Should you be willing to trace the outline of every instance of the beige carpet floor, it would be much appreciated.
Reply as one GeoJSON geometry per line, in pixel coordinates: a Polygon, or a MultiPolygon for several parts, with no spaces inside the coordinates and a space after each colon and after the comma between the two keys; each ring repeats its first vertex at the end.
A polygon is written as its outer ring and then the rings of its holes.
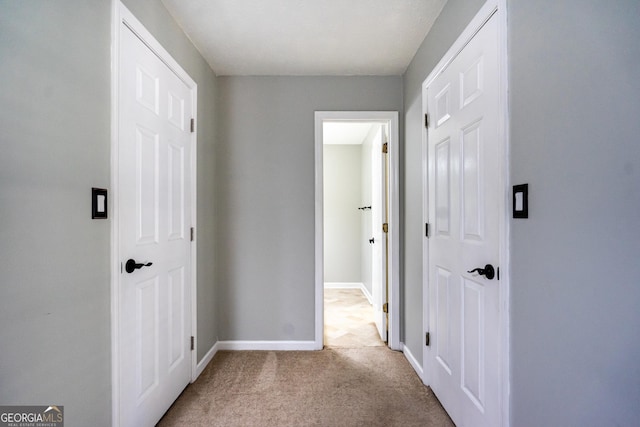
{"type": "Polygon", "coordinates": [[[189,385],[161,421],[158,426],[254,426],[259,427],[284,426],[319,426],[336,427],[403,426],[407,427],[454,426],[429,388],[423,385],[402,354],[383,347],[364,347],[360,348],[338,348],[312,352],[283,352],[265,351],[219,352],[194,384],[189,385]]]}
{"type": "Polygon", "coordinates": [[[401,426],[406,427],[441,427],[454,425],[430,389],[422,384],[402,353],[389,350],[380,339],[374,324],[371,306],[359,290],[332,290],[325,290],[325,349],[321,351],[219,351],[196,382],[188,386],[161,420],[159,426],[291,427],[314,426],[339,427],[401,426]]]}

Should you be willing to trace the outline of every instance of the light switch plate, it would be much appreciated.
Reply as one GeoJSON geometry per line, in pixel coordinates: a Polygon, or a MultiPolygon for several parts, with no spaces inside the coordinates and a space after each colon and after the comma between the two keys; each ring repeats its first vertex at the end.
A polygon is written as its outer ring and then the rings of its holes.
{"type": "Polygon", "coordinates": [[[528,184],[522,184],[518,185],[513,185],[513,218],[528,218],[528,184]]]}
{"type": "Polygon", "coordinates": [[[108,216],[107,191],[106,189],[96,188],[92,188],[92,219],[107,219],[108,216]]]}

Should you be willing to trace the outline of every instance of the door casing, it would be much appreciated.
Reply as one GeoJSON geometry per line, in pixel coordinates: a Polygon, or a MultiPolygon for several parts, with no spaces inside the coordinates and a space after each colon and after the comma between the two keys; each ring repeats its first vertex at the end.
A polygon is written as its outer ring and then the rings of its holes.
{"type": "MultiPolygon", "coordinates": [[[[120,394],[119,372],[120,366],[119,356],[120,352],[119,321],[120,312],[119,289],[122,257],[119,251],[120,244],[119,237],[120,216],[118,199],[119,191],[118,172],[119,166],[118,155],[119,151],[118,122],[120,104],[119,93],[119,77],[120,31],[121,25],[125,25],[133,32],[190,88],[192,96],[192,110],[194,118],[197,117],[197,84],[172,57],[134,15],[118,0],[113,0],[112,5],[111,107],[111,193],[110,197],[111,241],[111,345],[112,370],[111,374],[112,392],[112,426],[120,426],[119,400],[120,394]]],[[[196,288],[197,233],[194,232],[194,237],[191,243],[191,281],[187,284],[191,289],[191,334],[194,338],[195,344],[191,354],[191,382],[195,381],[197,374],[197,301],[196,288]]],[[[194,127],[191,137],[191,156],[190,160],[191,174],[191,226],[197,231],[196,213],[197,201],[197,169],[197,127],[194,127]]]]}
{"type": "Polygon", "coordinates": [[[398,112],[394,111],[315,111],[315,118],[315,332],[314,349],[319,350],[323,348],[324,317],[324,301],[323,215],[323,121],[365,122],[376,122],[388,124],[389,128],[389,149],[388,153],[389,169],[389,231],[388,235],[389,247],[389,298],[388,344],[391,349],[398,350],[402,349],[400,342],[400,331],[399,272],[399,147],[398,112]]]}
{"type": "MultiPolygon", "coordinates": [[[[423,116],[427,114],[427,98],[424,94],[430,85],[454,59],[489,19],[494,15],[498,22],[498,65],[499,71],[498,84],[500,96],[498,104],[498,132],[500,136],[499,183],[502,193],[500,197],[499,239],[500,295],[500,334],[501,356],[500,370],[501,374],[501,392],[502,426],[509,426],[510,412],[510,350],[509,344],[510,322],[510,249],[509,244],[510,230],[509,223],[511,202],[509,168],[509,137],[507,27],[506,0],[488,0],[470,22],[422,84],[422,108],[423,116]]],[[[429,332],[429,242],[425,236],[423,243],[423,337],[429,332]]],[[[422,195],[428,194],[428,130],[422,126],[422,195]]],[[[428,359],[429,355],[429,347],[425,347],[422,364],[423,368],[422,382],[428,386],[431,381],[428,359]]],[[[428,197],[423,196],[423,223],[429,223],[428,197]]]]}

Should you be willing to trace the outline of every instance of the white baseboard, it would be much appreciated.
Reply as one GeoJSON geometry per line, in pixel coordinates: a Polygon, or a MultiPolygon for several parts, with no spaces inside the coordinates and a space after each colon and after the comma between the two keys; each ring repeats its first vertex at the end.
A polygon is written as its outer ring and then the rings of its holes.
{"type": "Polygon", "coordinates": [[[324,288],[327,289],[360,289],[363,287],[363,283],[359,282],[325,282],[324,284],[324,288]]]}
{"type": "Polygon", "coordinates": [[[360,284],[362,285],[361,288],[362,293],[364,294],[367,299],[369,303],[369,304],[373,305],[372,295],[364,285],[365,284],[360,284]]]}
{"type": "Polygon", "coordinates": [[[309,351],[318,349],[315,341],[217,341],[204,356],[201,361],[197,363],[196,368],[195,376],[193,376],[191,382],[195,382],[200,375],[206,368],[218,351],[223,350],[265,350],[274,351],[279,350],[290,351],[294,350],[309,351]]]}
{"type": "Polygon", "coordinates": [[[424,376],[423,378],[424,372],[422,366],[420,365],[407,346],[403,343],[402,346],[402,350],[406,358],[414,370],[418,375],[420,379],[424,382],[424,376]]]}
{"type": "Polygon", "coordinates": [[[370,304],[372,304],[372,296],[364,284],[360,282],[324,282],[324,289],[360,289],[367,299],[370,304]]]}
{"type": "MultiPolygon", "coordinates": [[[[211,361],[217,352],[221,350],[250,350],[273,351],[311,351],[316,350],[316,345],[315,341],[217,341],[205,355],[201,361],[197,364],[195,377],[191,380],[194,382],[204,370],[211,361]]],[[[424,371],[422,367],[406,345],[402,343],[402,350],[405,357],[419,377],[423,380],[424,371]]]]}
{"type": "Polygon", "coordinates": [[[219,341],[212,346],[212,347],[205,355],[199,363],[197,363],[195,377],[192,378],[192,382],[194,382],[204,370],[211,361],[217,352],[220,350],[219,341]]]}
{"type": "Polygon", "coordinates": [[[217,342],[218,350],[250,350],[273,351],[308,351],[317,350],[316,341],[241,341],[221,341],[217,342]]]}

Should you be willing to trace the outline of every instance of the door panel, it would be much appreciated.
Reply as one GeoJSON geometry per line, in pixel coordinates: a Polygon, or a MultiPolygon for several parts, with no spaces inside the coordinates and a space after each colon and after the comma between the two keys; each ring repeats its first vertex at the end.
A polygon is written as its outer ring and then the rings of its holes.
{"type": "Polygon", "coordinates": [[[436,145],[435,150],[434,178],[435,182],[434,188],[435,194],[435,221],[437,233],[442,236],[446,236],[449,234],[450,216],[450,139],[448,138],[436,145]]]}
{"type": "Polygon", "coordinates": [[[475,403],[479,410],[483,411],[484,392],[485,388],[484,381],[484,368],[485,364],[484,355],[484,344],[485,340],[484,333],[484,285],[464,277],[462,290],[463,294],[462,303],[463,328],[462,335],[462,363],[461,368],[462,388],[471,400],[475,403]]]}
{"type": "Polygon", "coordinates": [[[121,426],[153,426],[187,385],[191,377],[190,343],[191,317],[191,244],[188,231],[191,214],[191,136],[186,124],[192,115],[191,89],[126,26],[121,25],[120,37],[118,166],[119,198],[119,251],[123,264],[129,259],[148,265],[129,273],[123,271],[119,281],[120,421],[121,426]]]}
{"type": "Polygon", "coordinates": [[[461,201],[463,205],[462,215],[463,239],[468,240],[483,240],[485,220],[483,216],[484,212],[483,205],[484,207],[482,177],[480,167],[482,159],[480,157],[483,147],[481,147],[480,129],[482,122],[478,121],[462,131],[462,197],[461,201]]]}
{"type": "Polygon", "coordinates": [[[184,282],[185,270],[182,266],[169,271],[168,277],[168,319],[169,327],[167,330],[168,335],[167,339],[169,370],[172,371],[181,362],[185,359],[186,348],[184,343],[187,339],[185,335],[185,306],[189,303],[185,299],[185,284],[184,282]]]}
{"type": "Polygon", "coordinates": [[[437,360],[448,375],[451,375],[451,334],[449,318],[451,310],[450,283],[451,273],[445,269],[437,267],[436,286],[436,321],[437,326],[436,343],[435,347],[437,352],[436,357],[437,360]]]}
{"type": "Polygon", "coordinates": [[[138,169],[135,176],[135,199],[136,203],[135,222],[137,241],[138,245],[158,243],[158,222],[159,160],[158,156],[159,146],[159,134],[153,131],[137,125],[136,130],[136,145],[135,158],[136,162],[133,166],[138,169]]]}
{"type": "Polygon", "coordinates": [[[184,207],[186,185],[185,180],[185,147],[172,142],[169,143],[168,152],[168,177],[169,189],[168,193],[169,199],[168,204],[169,208],[168,212],[169,216],[168,221],[168,240],[184,239],[185,225],[185,205],[184,207]]]}
{"type": "Polygon", "coordinates": [[[428,111],[435,120],[428,130],[427,145],[428,159],[427,166],[429,219],[434,225],[434,233],[429,239],[428,269],[430,312],[429,326],[434,340],[428,355],[432,388],[455,423],[460,426],[495,426],[500,424],[500,364],[501,350],[499,344],[499,281],[468,271],[489,264],[496,266],[499,260],[499,197],[502,192],[499,187],[498,90],[497,19],[493,16],[429,86],[426,93],[428,111]]]}
{"type": "Polygon", "coordinates": [[[137,367],[136,371],[136,396],[138,401],[142,400],[157,386],[159,381],[158,374],[158,367],[157,363],[159,354],[158,343],[158,322],[159,278],[156,276],[135,285],[136,311],[139,315],[135,318],[137,340],[136,353],[136,363],[137,367]]]}

